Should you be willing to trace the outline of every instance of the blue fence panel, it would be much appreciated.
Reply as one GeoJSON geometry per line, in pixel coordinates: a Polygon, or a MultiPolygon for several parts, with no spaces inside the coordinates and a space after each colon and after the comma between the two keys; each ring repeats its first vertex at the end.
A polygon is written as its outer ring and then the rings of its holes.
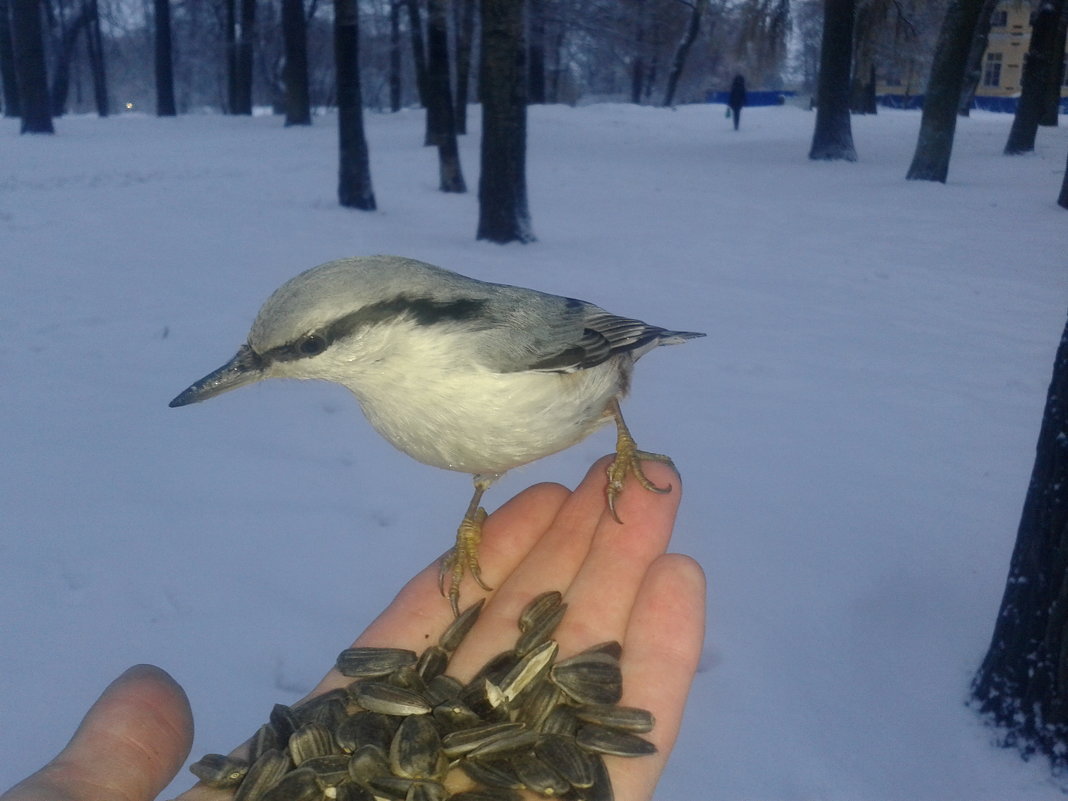
{"type": "MultiPolygon", "coordinates": [[[[787,99],[796,95],[795,91],[790,90],[768,91],[759,90],[757,91],[748,91],[746,97],[746,106],[767,106],[784,105],[787,99]]],[[[727,104],[730,91],[709,91],[706,95],[707,102],[727,104]]]]}

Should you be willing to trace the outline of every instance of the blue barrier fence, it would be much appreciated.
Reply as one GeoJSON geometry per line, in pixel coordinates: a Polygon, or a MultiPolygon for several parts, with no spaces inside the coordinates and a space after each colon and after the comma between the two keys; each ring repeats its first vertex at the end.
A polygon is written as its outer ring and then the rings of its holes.
{"type": "MultiPolygon", "coordinates": [[[[976,96],[973,100],[972,108],[986,111],[1015,114],[1018,102],[1018,97],[988,97],[976,96]]],[[[889,108],[902,109],[922,109],[924,95],[900,95],[886,94],[877,96],[877,102],[881,105],[889,108]]],[[[1068,98],[1062,98],[1060,102],[1060,113],[1068,115],[1068,98]]]]}
{"type": "MultiPolygon", "coordinates": [[[[796,91],[779,90],[781,91],[748,91],[746,97],[746,106],[766,106],[785,105],[787,98],[795,97],[796,91]]],[[[706,102],[726,104],[729,96],[729,91],[711,91],[706,94],[706,102]]]]}

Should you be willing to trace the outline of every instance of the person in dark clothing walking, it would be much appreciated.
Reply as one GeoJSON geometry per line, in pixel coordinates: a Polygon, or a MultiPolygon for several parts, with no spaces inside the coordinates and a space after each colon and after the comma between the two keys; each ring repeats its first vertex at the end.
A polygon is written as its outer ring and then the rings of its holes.
{"type": "Polygon", "coordinates": [[[738,131],[741,110],[746,104],[746,89],[744,77],[739,74],[734,77],[729,94],[728,103],[732,113],[734,129],[738,131]]]}

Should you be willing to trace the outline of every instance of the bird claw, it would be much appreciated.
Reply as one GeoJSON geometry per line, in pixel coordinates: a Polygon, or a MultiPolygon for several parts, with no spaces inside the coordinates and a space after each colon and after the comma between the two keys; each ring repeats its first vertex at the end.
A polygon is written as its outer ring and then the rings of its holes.
{"type": "Polygon", "coordinates": [[[616,509],[616,501],[622,493],[627,475],[632,475],[644,489],[660,494],[670,493],[672,486],[661,487],[652,482],[644,473],[640,464],[643,459],[665,463],[678,473],[671,458],[666,455],[639,450],[624,422],[617,403],[612,409],[617,425],[617,445],[615,458],[607,470],[608,483],[606,489],[607,505],[610,512],[617,523],[622,523],[616,509]]]}
{"type": "Polygon", "coordinates": [[[490,591],[492,588],[485,584],[482,578],[478,557],[478,546],[481,540],[482,525],[487,516],[485,509],[479,506],[472,514],[465,517],[459,527],[455,546],[442,559],[439,571],[439,589],[442,595],[448,597],[455,617],[459,615],[459,602],[460,588],[465,571],[469,573],[475,581],[483,590],[490,591]],[[446,589],[446,578],[448,578],[448,588],[446,589]]]}

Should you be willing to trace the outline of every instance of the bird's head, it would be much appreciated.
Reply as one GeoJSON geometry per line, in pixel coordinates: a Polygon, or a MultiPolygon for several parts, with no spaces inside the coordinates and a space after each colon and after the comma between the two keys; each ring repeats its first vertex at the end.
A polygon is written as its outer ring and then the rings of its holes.
{"type": "Polygon", "coordinates": [[[375,256],[329,262],[300,274],[278,288],[264,304],[253,323],[247,341],[230,361],[190,386],[169,403],[172,408],[203,401],[230,390],[273,377],[325,379],[354,388],[363,370],[399,344],[390,323],[404,319],[420,326],[447,320],[462,320],[477,313],[482,302],[471,298],[464,285],[477,283],[427,264],[396,256],[375,256]]]}

